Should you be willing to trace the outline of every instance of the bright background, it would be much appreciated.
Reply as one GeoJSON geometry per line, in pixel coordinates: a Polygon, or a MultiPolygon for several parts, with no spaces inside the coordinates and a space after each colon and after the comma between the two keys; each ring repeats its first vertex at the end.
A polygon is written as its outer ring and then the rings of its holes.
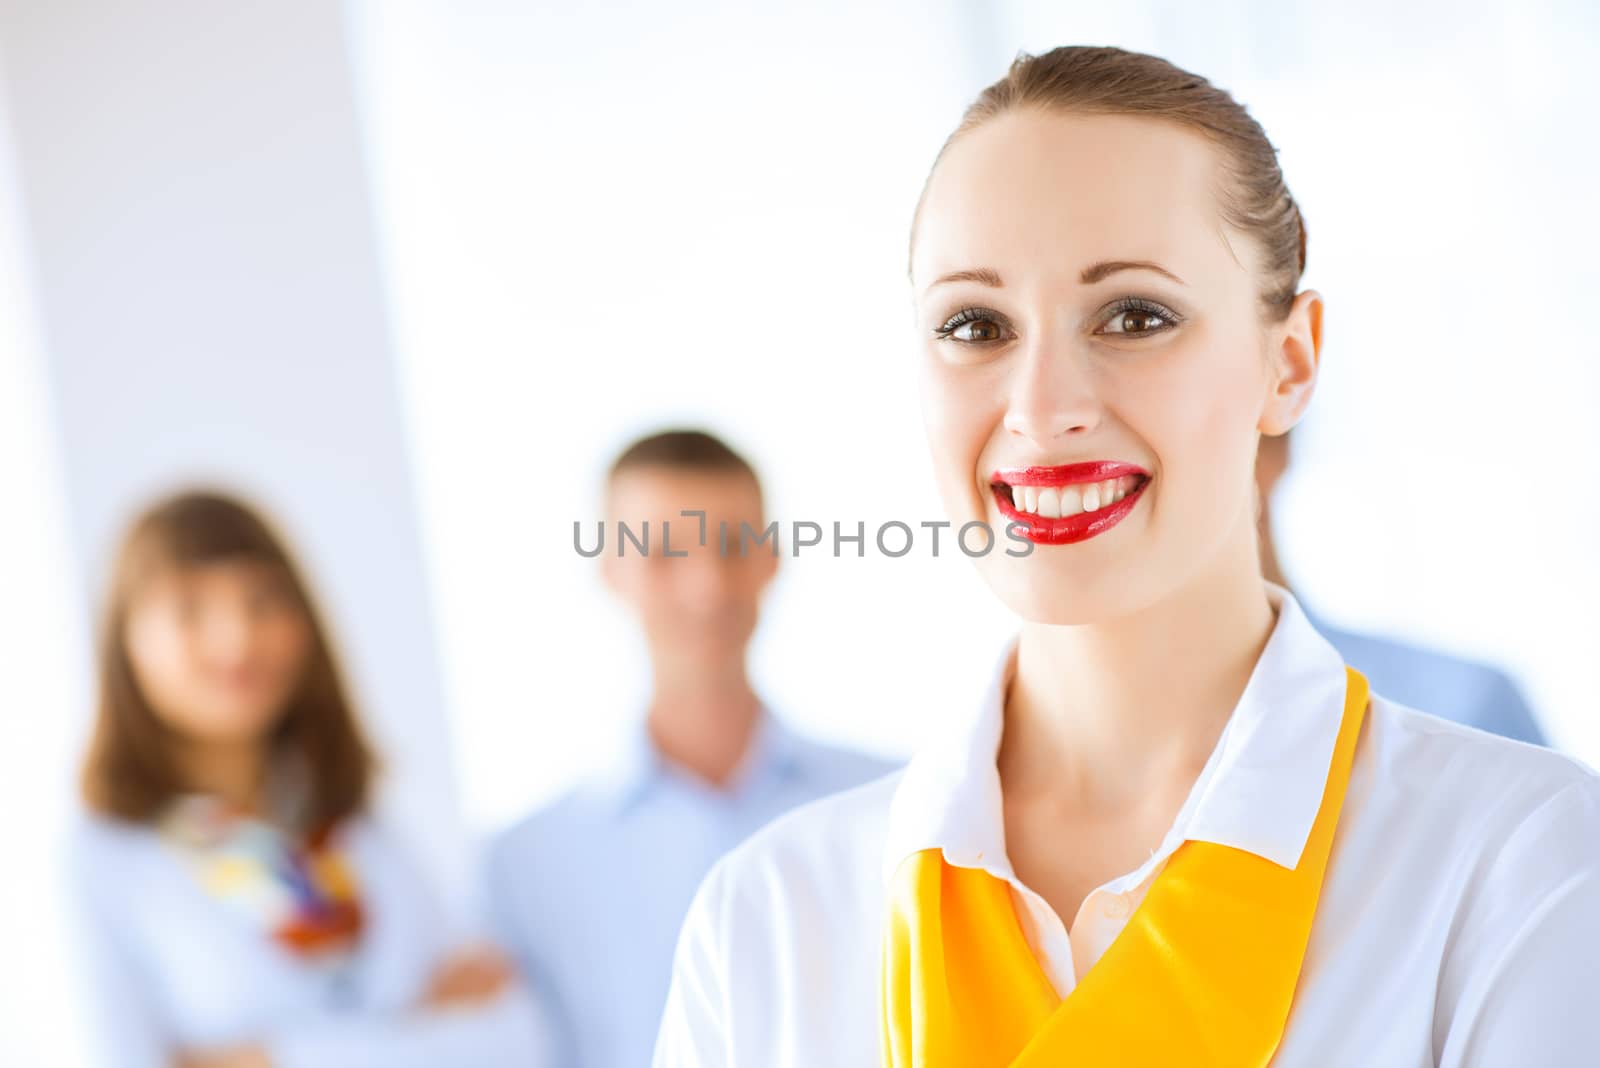
{"type": "MultiPolygon", "coordinates": [[[[1108,42],[1164,55],[1232,90],[1267,127],[1311,227],[1310,284],[1329,300],[1324,381],[1279,503],[1283,562],[1305,597],[1329,618],[1495,661],[1519,680],[1558,745],[1600,764],[1594,676],[1600,540],[1600,335],[1588,320],[1596,283],[1600,12],[1579,0],[1508,5],[1128,2],[533,3],[282,0],[274,5],[0,0],[0,588],[0,663],[9,699],[0,720],[0,824],[29,857],[47,858],[71,815],[71,776],[90,698],[88,636],[106,552],[127,512],[174,481],[221,478],[257,497],[286,523],[318,583],[392,771],[385,805],[403,820],[449,893],[466,900],[470,841],[572,783],[636,714],[645,679],[635,636],[572,546],[572,522],[594,517],[596,482],[615,448],[662,423],[700,423],[725,434],[763,469],[776,519],[865,525],[939,518],[916,405],[904,264],[908,217],[931,157],[966,101],[1020,49],[1108,42]]],[[[908,558],[788,558],[754,654],[759,685],[807,731],[886,753],[906,753],[981,675],[1009,626],[958,553],[929,558],[922,543],[908,558]]],[[[74,1064],[69,980],[53,861],[0,890],[0,938],[26,961],[0,977],[0,1064],[74,1064]]]]}
{"type": "MultiPolygon", "coordinates": [[[[1269,130],[1311,228],[1309,283],[1329,299],[1324,383],[1280,504],[1285,570],[1328,617],[1499,661],[1522,681],[1556,737],[1577,751],[1600,753],[1588,654],[1600,632],[1580,608],[1600,595],[1594,545],[1600,513],[1597,334],[1585,323],[1600,228],[1592,119],[1597,49],[1593,6],[1537,4],[1462,19],[1457,8],[1281,4],[819,3],[782,15],[740,3],[581,5],[567,12],[515,3],[428,5],[370,1],[351,8],[372,164],[465,800],[474,817],[500,820],[556,787],[625,720],[642,679],[626,626],[571,550],[571,519],[594,515],[594,483],[613,449],[642,428],[667,419],[713,424],[750,450],[770,480],[778,518],[854,522],[941,515],[926,465],[912,374],[904,266],[909,215],[932,154],[967,102],[1016,52],[1069,41],[1112,42],[1165,55],[1235,91],[1269,130]],[[885,482],[857,474],[867,465],[904,474],[885,482]]],[[[946,695],[989,657],[1006,626],[962,559],[918,555],[897,561],[801,555],[778,586],[756,660],[761,677],[814,731],[891,752],[913,744],[946,695]]]]}

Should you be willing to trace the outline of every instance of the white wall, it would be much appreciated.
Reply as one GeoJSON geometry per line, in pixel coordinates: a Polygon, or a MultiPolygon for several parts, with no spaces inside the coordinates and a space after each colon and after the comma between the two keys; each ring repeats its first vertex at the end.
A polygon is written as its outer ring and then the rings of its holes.
{"type": "Polygon", "coordinates": [[[0,48],[14,119],[16,168],[31,231],[34,286],[61,450],[72,564],[88,590],[96,590],[111,544],[130,510],[178,481],[202,478],[240,487],[280,517],[305,558],[391,771],[387,803],[441,877],[459,880],[461,865],[451,760],[403,421],[395,384],[341,9],[315,0],[260,5],[158,0],[131,5],[70,0],[47,3],[0,4],[0,48]]]}
{"type": "MultiPolygon", "coordinates": [[[[912,385],[904,259],[908,215],[931,157],[966,101],[1020,49],[1107,42],[1166,54],[1236,91],[1264,122],[1311,223],[1310,283],[1330,299],[1323,388],[1281,503],[1285,558],[1304,593],[1331,617],[1497,660],[1524,682],[1558,742],[1600,761],[1600,728],[1587,663],[1595,646],[1600,485],[1588,472],[1600,452],[1592,410],[1600,364],[1585,318],[1597,239],[1593,138],[1595,15],[1574,3],[1521,5],[1516,12],[1372,3],[1290,7],[1270,2],[1001,3],[617,4],[577,6],[352,1],[382,220],[468,810],[477,822],[497,823],[569,782],[631,716],[643,681],[631,632],[571,547],[571,520],[594,515],[593,487],[612,449],[664,420],[704,421],[749,449],[771,480],[779,518],[845,522],[937,518],[912,385]]],[[[962,558],[917,557],[894,561],[801,557],[777,588],[756,658],[761,683],[814,732],[891,752],[912,747],[952,687],[971,688],[1006,625],[962,558]]]]}

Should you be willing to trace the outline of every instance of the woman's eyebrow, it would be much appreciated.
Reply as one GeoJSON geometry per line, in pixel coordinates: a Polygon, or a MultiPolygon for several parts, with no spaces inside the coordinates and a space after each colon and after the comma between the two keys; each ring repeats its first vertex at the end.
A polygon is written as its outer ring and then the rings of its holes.
{"type": "Polygon", "coordinates": [[[1084,269],[1080,276],[1081,282],[1086,285],[1093,284],[1118,271],[1138,269],[1156,272],[1181,285],[1185,284],[1182,279],[1153,262],[1145,261],[1102,261],[1084,269]]]}
{"type": "Polygon", "coordinates": [[[1004,284],[998,272],[988,268],[978,268],[954,271],[941,276],[934,281],[926,288],[925,292],[943,284],[969,281],[995,288],[1002,288],[1004,284]]]}
{"type": "MultiPolygon", "coordinates": [[[[1080,275],[1081,284],[1090,285],[1100,281],[1114,273],[1126,270],[1148,270],[1162,275],[1181,285],[1185,284],[1181,278],[1157,264],[1149,261],[1116,261],[1101,261],[1084,269],[1080,275]]],[[[961,282],[974,282],[993,288],[1001,288],[1005,285],[998,272],[988,268],[973,268],[960,270],[944,274],[927,286],[928,291],[940,285],[961,282]]]]}

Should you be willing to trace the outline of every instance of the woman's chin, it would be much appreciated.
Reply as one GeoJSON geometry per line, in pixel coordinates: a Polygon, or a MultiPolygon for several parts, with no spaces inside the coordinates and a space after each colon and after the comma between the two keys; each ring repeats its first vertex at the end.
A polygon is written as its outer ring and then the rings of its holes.
{"type": "Polygon", "coordinates": [[[1041,558],[1051,547],[1040,546],[1029,557],[979,561],[979,570],[989,588],[1008,609],[1026,623],[1056,626],[1074,626],[1103,622],[1131,614],[1148,601],[1141,583],[1131,583],[1116,569],[1088,568],[1041,558]]]}

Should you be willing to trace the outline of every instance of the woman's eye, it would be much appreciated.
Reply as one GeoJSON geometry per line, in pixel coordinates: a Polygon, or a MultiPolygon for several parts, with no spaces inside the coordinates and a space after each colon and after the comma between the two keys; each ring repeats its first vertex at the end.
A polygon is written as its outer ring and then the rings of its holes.
{"type": "Polygon", "coordinates": [[[1143,333],[1156,328],[1163,320],[1152,313],[1140,311],[1121,312],[1110,321],[1108,332],[1119,333],[1143,333]]]}
{"type": "Polygon", "coordinates": [[[964,342],[987,342],[1000,340],[1003,334],[998,324],[991,321],[978,320],[960,324],[951,330],[948,336],[964,342]]]}
{"type": "Polygon", "coordinates": [[[934,331],[940,338],[971,344],[988,344],[1004,340],[1007,335],[1006,327],[989,312],[979,309],[965,309],[952,317],[934,331]]]}
{"type": "Polygon", "coordinates": [[[1098,333],[1131,336],[1145,336],[1170,329],[1177,324],[1177,316],[1162,309],[1137,305],[1115,309],[1098,333]]]}

